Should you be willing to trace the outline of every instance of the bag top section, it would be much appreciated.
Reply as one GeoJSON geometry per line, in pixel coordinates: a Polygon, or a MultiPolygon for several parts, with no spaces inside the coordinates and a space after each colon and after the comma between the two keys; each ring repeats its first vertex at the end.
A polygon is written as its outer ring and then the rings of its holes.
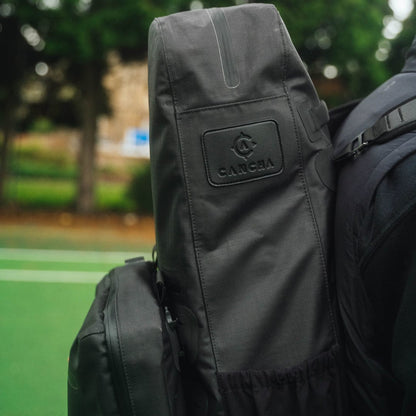
{"type": "MultiPolygon", "coordinates": [[[[310,79],[290,39],[289,35],[277,10],[273,5],[261,4],[251,4],[240,6],[197,10],[179,13],[155,19],[150,28],[149,37],[149,51],[160,51],[163,55],[167,67],[166,75],[171,86],[177,113],[196,109],[270,97],[284,95],[284,83],[287,78],[300,78],[300,84],[307,85],[307,93],[311,93],[310,79]]],[[[151,67],[152,60],[150,55],[150,72],[157,69],[151,67]]]]}

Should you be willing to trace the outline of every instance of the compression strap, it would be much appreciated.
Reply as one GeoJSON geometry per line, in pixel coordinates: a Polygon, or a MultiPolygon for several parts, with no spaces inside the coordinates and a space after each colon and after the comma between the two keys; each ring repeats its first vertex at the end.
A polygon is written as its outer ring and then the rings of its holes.
{"type": "Polygon", "coordinates": [[[363,131],[350,142],[342,151],[335,155],[334,160],[337,162],[343,161],[352,158],[356,158],[359,154],[365,150],[371,145],[378,143],[382,143],[416,128],[416,98],[413,99],[393,109],[382,117],[372,126],[363,131]]]}

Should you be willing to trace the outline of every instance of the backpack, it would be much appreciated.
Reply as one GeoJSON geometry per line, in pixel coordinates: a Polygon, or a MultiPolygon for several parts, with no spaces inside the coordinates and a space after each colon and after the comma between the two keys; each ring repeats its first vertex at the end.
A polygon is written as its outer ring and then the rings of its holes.
{"type": "Polygon", "coordinates": [[[138,415],[143,416],[184,416],[184,410],[182,384],[180,378],[180,350],[174,327],[166,302],[164,287],[155,262],[145,262],[143,257],[126,261],[125,265],[114,269],[107,274],[97,286],[95,299],[71,348],[68,373],[68,416],[138,415]]]}
{"type": "Polygon", "coordinates": [[[196,10],[156,19],[151,25],[149,35],[149,82],[151,171],[159,268],[164,278],[184,355],[184,392],[189,415],[207,416],[320,415],[342,415],[346,407],[343,397],[343,369],[330,260],[334,194],[334,171],[331,159],[332,150],[327,127],[328,115],[325,104],[320,100],[275,7],[271,5],[251,4],[220,9],[196,10]]]}
{"type": "MultiPolygon", "coordinates": [[[[339,126],[334,137],[334,157],[338,162],[339,172],[335,224],[335,256],[338,299],[346,350],[346,376],[351,410],[354,415],[394,416],[415,414],[416,408],[414,355],[416,350],[416,334],[414,330],[414,303],[416,266],[414,253],[416,248],[416,201],[414,197],[416,165],[416,38],[403,71],[391,78],[353,108],[351,112],[339,126]]],[[[342,108],[334,112],[336,120],[343,112],[342,108]]]]}
{"type": "Polygon", "coordinates": [[[335,180],[326,106],[319,98],[276,9],[272,5],[252,4],[221,9],[196,10],[156,19],[149,30],[149,85],[151,165],[158,262],[135,262],[114,270],[98,285],[94,303],[72,348],[69,365],[69,415],[240,416],[290,415],[295,416],[337,416],[345,414],[343,355],[339,336],[330,248],[331,244],[335,180]]]}

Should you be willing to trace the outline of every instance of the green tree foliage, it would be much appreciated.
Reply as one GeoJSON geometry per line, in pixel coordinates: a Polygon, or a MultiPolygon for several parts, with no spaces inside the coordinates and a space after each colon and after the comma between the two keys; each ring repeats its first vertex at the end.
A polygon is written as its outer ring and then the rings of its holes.
{"type": "Polygon", "coordinates": [[[382,37],[383,21],[384,16],[391,13],[386,0],[356,0],[318,1],[283,0],[275,2],[287,26],[295,45],[304,61],[322,96],[331,104],[335,104],[367,94],[388,77],[389,73],[375,58],[375,52],[382,37]],[[322,74],[328,65],[335,66],[338,73],[337,77],[329,81],[322,74]]]}
{"type": "Polygon", "coordinates": [[[102,83],[102,78],[107,69],[107,53],[112,50],[118,50],[124,57],[133,56],[137,59],[145,55],[147,44],[147,29],[153,17],[161,11],[158,4],[147,1],[127,0],[120,1],[116,0],[59,0],[55,8],[45,8],[42,19],[48,21],[47,25],[42,26],[42,21],[38,22],[37,26],[46,40],[45,53],[56,59],[64,59],[69,62],[67,74],[79,91],[79,108],[83,135],[79,155],[79,170],[77,208],[81,212],[88,213],[94,209],[95,166],[95,158],[97,135],[97,118],[104,108],[105,95],[102,83]]]}
{"type": "MultiPolygon", "coordinates": [[[[315,0],[311,1],[297,0],[286,0],[272,1],[262,0],[258,2],[275,4],[287,27],[295,46],[306,65],[315,83],[322,98],[326,99],[331,106],[355,98],[366,95],[391,75],[391,68],[380,62],[375,57],[375,53],[382,38],[383,20],[386,15],[393,14],[386,0],[339,0],[335,1],[315,0]],[[331,78],[336,70],[337,76],[333,79],[329,79],[324,76],[324,70],[329,66],[333,71],[328,74],[331,78]]],[[[200,0],[204,7],[218,7],[231,6],[241,2],[230,0],[200,0]]],[[[178,10],[186,10],[189,6],[189,0],[179,0],[175,2],[178,10]]]]}
{"type": "MultiPolygon", "coordinates": [[[[117,51],[123,59],[139,59],[146,56],[148,27],[154,17],[187,10],[192,6],[223,7],[237,4],[236,0],[169,0],[0,0],[0,16],[3,28],[14,19],[14,39],[5,41],[4,30],[0,34],[0,52],[10,63],[12,82],[4,75],[0,81],[0,101],[4,108],[5,84],[11,92],[34,66],[33,56],[46,62],[51,66],[59,65],[64,74],[65,82],[70,84],[76,92],[74,97],[78,116],[78,122],[82,129],[79,163],[78,188],[78,209],[83,212],[89,212],[93,209],[96,136],[98,115],[109,110],[101,79],[107,70],[107,55],[109,51],[117,51]],[[43,43],[40,48],[30,47],[21,34],[23,25],[32,27],[43,43]],[[14,61],[15,57],[7,55],[12,49],[24,48],[25,63],[14,61]],[[5,24],[1,11],[11,7],[12,11],[5,24]]],[[[321,96],[332,105],[367,94],[395,71],[395,62],[403,62],[403,58],[397,59],[396,54],[409,45],[415,23],[414,17],[406,22],[402,35],[392,42],[391,59],[386,62],[376,61],[375,53],[382,39],[383,17],[392,13],[386,0],[340,0],[336,1],[316,0],[309,1],[293,0],[273,1],[283,18],[290,34],[316,85],[321,96]]],[[[10,109],[17,107],[9,104],[10,109]]]]}
{"type": "Polygon", "coordinates": [[[416,35],[416,12],[415,7],[410,15],[403,23],[403,29],[396,38],[391,41],[388,47],[389,51],[388,59],[386,60],[386,64],[390,70],[394,74],[400,72],[404,64],[406,55],[409,48],[412,42],[416,35]]]}
{"type": "MultiPolygon", "coordinates": [[[[311,1],[297,0],[290,0],[268,1],[261,0],[262,3],[273,3],[281,15],[291,36],[292,40],[314,81],[322,98],[326,99],[331,106],[355,98],[366,95],[387,78],[392,70],[375,58],[375,53],[382,38],[383,18],[392,13],[386,0],[339,0],[335,1],[315,0],[311,1]],[[338,75],[333,79],[329,79],[324,76],[324,71],[327,66],[332,66],[332,72],[329,76],[334,76],[334,69],[338,75]]],[[[233,5],[237,2],[231,0],[201,0],[205,7],[220,7],[233,5]]],[[[185,8],[187,1],[179,1],[180,7],[185,8]]]]}
{"type": "Polygon", "coordinates": [[[21,22],[33,26],[45,42],[44,56],[46,61],[51,64],[60,61],[67,62],[65,77],[77,90],[76,98],[80,124],[82,128],[82,137],[79,154],[79,166],[77,207],[80,212],[88,213],[94,209],[95,166],[95,157],[97,137],[97,116],[107,109],[105,92],[102,83],[102,78],[107,69],[107,53],[114,50],[119,52],[123,58],[128,59],[133,57],[136,59],[145,56],[147,48],[147,30],[153,18],[164,13],[168,5],[168,1],[129,0],[41,0],[22,0],[18,3],[27,6],[20,9],[19,15],[21,22]]]}
{"type": "Polygon", "coordinates": [[[131,182],[127,192],[127,196],[134,202],[137,212],[144,215],[152,215],[153,213],[152,195],[151,184],[151,180],[150,163],[142,163],[139,167],[134,174],[131,182]]]}

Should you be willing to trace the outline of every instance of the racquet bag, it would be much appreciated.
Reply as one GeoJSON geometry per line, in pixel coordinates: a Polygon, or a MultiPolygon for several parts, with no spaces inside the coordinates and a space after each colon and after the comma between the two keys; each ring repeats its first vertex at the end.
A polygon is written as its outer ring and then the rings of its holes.
{"type": "Polygon", "coordinates": [[[342,364],[334,303],[329,247],[332,228],[334,170],[331,161],[331,146],[326,125],[328,116],[325,104],[320,101],[277,10],[272,5],[253,4],[227,8],[190,11],[156,19],[151,26],[149,36],[149,84],[151,167],[159,266],[165,280],[185,357],[183,377],[189,416],[296,416],[300,415],[331,416],[343,414],[342,364]]]}

